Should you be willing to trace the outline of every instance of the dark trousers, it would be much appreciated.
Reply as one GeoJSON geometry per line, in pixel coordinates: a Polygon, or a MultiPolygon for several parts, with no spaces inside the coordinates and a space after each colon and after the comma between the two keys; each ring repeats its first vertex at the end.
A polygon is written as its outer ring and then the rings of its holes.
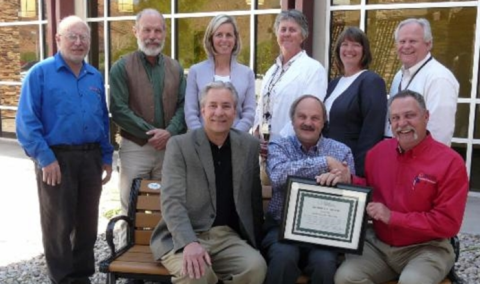
{"type": "Polygon", "coordinates": [[[333,251],[321,249],[313,245],[300,245],[291,243],[281,242],[278,240],[279,232],[279,226],[277,222],[267,215],[265,224],[266,230],[266,234],[262,242],[262,249],[264,250],[268,265],[267,274],[265,284],[295,284],[298,277],[303,273],[310,277],[310,283],[319,284],[334,284],[334,277],[337,266],[337,253],[333,251]]]}
{"type": "Polygon", "coordinates": [[[93,248],[96,241],[97,231],[99,201],[102,188],[102,167],[101,152],[99,148],[88,150],[53,150],[60,166],[61,174],[61,184],[52,187],[42,181],[42,168],[37,164],[35,165],[40,206],[40,212],[44,251],[50,279],[56,284],[70,283],[71,279],[89,277],[95,272],[95,265],[93,248]]]}

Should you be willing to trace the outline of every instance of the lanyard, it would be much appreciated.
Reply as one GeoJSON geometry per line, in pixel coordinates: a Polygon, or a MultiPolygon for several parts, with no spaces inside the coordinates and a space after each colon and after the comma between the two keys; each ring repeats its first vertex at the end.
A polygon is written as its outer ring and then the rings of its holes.
{"type": "MultiPolygon", "coordinates": [[[[428,58],[412,76],[407,85],[404,89],[404,90],[408,89],[408,88],[410,84],[414,79],[415,77],[420,71],[428,62],[432,60],[433,57],[431,55],[430,58],[428,58]]],[[[398,92],[402,91],[401,86],[403,79],[403,74],[402,72],[402,77],[400,82],[398,86],[398,92]]]]}
{"type": "Polygon", "coordinates": [[[296,60],[293,60],[288,63],[285,67],[277,65],[277,68],[273,74],[271,79],[267,87],[267,92],[264,96],[263,98],[264,102],[263,109],[264,107],[263,113],[264,111],[264,118],[269,121],[270,120],[272,115],[270,111],[270,105],[271,101],[270,99],[271,93],[273,90],[275,86],[290,67],[294,62],[296,60]],[[277,78],[277,74],[280,69],[282,69],[280,73],[277,78]]]}

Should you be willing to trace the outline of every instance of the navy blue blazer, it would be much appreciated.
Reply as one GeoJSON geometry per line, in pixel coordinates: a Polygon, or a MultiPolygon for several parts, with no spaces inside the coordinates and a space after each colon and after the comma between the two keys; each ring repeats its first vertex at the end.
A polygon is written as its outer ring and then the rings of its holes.
{"type": "MultiPolygon", "coordinates": [[[[324,128],[323,135],[343,143],[351,148],[354,158],[356,175],[364,177],[364,165],[366,153],[377,143],[383,139],[384,134],[387,110],[387,95],[385,81],[377,74],[368,70],[360,74],[356,79],[333,103],[329,113],[329,122],[324,128]]],[[[337,77],[328,84],[327,94],[324,101],[327,101],[329,97],[337,85],[341,77],[337,77]]]]}

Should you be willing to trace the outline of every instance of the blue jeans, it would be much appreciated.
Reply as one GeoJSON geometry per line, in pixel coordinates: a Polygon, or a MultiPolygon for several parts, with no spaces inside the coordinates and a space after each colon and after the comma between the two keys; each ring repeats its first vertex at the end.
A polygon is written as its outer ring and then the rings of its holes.
{"type": "Polygon", "coordinates": [[[337,253],[333,251],[321,249],[314,245],[304,244],[297,244],[282,242],[278,240],[279,232],[279,226],[277,222],[267,215],[266,221],[268,229],[262,243],[262,248],[265,253],[268,265],[267,274],[265,284],[295,284],[298,277],[303,273],[310,277],[310,282],[317,284],[334,284],[334,277],[337,266],[337,253]],[[273,222],[277,223],[276,226],[271,226],[273,222]]]}

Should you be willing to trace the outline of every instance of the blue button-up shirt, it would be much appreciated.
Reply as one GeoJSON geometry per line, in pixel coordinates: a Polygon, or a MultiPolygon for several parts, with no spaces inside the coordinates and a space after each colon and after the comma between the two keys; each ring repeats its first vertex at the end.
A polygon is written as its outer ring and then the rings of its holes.
{"type": "Polygon", "coordinates": [[[355,174],[353,156],[349,147],[344,144],[328,138],[321,137],[315,146],[311,147],[307,152],[303,147],[297,137],[295,135],[287,137],[276,139],[270,142],[268,146],[267,168],[267,172],[271,181],[272,189],[272,198],[269,204],[267,211],[275,220],[279,221],[282,215],[285,192],[285,186],[287,181],[287,177],[291,175],[308,178],[315,178],[315,176],[328,172],[327,156],[334,158],[341,162],[347,162],[349,168],[351,173],[355,174]]]}
{"type": "Polygon", "coordinates": [[[31,157],[43,167],[48,165],[57,160],[49,146],[62,144],[77,145],[88,143],[99,143],[102,151],[102,159],[104,164],[111,164],[113,148],[109,141],[109,120],[105,97],[104,83],[101,75],[95,68],[84,62],[78,78],[70,69],[59,53],[35,65],[28,73],[23,84],[16,119],[16,131],[19,142],[24,149],[27,155],[31,157]]]}

